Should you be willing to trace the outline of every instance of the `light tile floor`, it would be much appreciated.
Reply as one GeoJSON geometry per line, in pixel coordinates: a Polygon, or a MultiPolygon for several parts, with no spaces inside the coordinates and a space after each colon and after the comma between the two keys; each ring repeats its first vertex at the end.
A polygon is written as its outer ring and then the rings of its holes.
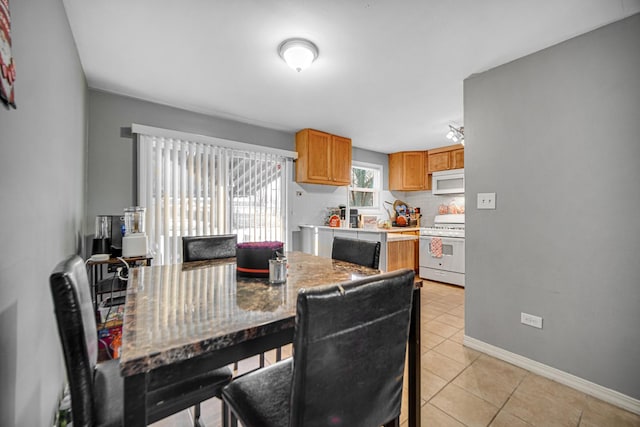
{"type": "MultiPolygon", "coordinates": [[[[421,297],[421,320],[422,370],[421,374],[422,426],[437,427],[491,426],[496,427],[542,426],[547,427],[561,426],[582,427],[640,427],[640,416],[618,408],[580,392],[487,355],[463,346],[464,326],[464,289],[435,282],[424,281],[421,297]]],[[[221,402],[215,398],[203,403],[201,420],[209,427],[221,425],[221,402]]],[[[185,427],[193,425],[191,411],[184,411],[152,425],[156,427],[185,427]]],[[[257,357],[240,362],[239,372],[244,372],[257,366],[257,357]]],[[[401,427],[408,427],[407,413],[403,410],[401,417],[401,427]]],[[[273,351],[267,354],[267,363],[273,363],[276,355],[273,351]]],[[[283,357],[290,356],[290,348],[285,348],[283,357]]],[[[404,408],[407,398],[405,393],[404,408]]]]}

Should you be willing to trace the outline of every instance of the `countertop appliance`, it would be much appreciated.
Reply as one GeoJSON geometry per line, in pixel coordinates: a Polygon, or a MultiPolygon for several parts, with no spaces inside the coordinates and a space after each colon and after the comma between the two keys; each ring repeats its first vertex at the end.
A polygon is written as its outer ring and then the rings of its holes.
{"type": "Polygon", "coordinates": [[[419,257],[419,276],[423,278],[461,286],[465,287],[465,254],[464,241],[465,233],[464,214],[448,214],[435,216],[434,227],[420,228],[419,257]]]}
{"type": "Polygon", "coordinates": [[[464,169],[455,169],[446,171],[434,172],[432,175],[432,194],[436,195],[457,194],[463,194],[465,190],[464,173],[464,169]]]}
{"type": "Polygon", "coordinates": [[[92,255],[100,254],[107,255],[111,257],[118,257],[122,255],[122,242],[124,223],[124,219],[123,215],[97,215],[95,225],[95,233],[92,245],[92,255]]]}
{"type": "Polygon", "coordinates": [[[352,228],[358,228],[358,209],[350,209],[349,218],[349,227],[352,228]]]}
{"type": "Polygon", "coordinates": [[[122,255],[126,257],[145,256],[148,251],[148,240],[145,231],[145,207],[134,207],[126,208],[124,212],[125,228],[125,234],[122,240],[122,255]]]}

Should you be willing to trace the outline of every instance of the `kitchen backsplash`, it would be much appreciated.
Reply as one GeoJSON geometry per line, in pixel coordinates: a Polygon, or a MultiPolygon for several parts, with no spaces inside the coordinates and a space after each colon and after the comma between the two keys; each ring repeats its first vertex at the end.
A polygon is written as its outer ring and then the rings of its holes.
{"type": "Polygon", "coordinates": [[[441,205],[449,206],[453,203],[459,208],[465,208],[465,200],[464,195],[446,196],[433,195],[430,191],[420,191],[418,192],[405,192],[403,200],[411,206],[416,207],[420,207],[422,215],[421,226],[433,226],[434,222],[435,216],[439,214],[439,209],[441,205]]]}
{"type": "MultiPolygon", "coordinates": [[[[307,224],[320,225],[324,223],[328,207],[336,207],[347,202],[348,191],[347,187],[338,187],[308,184],[300,184],[293,182],[292,187],[290,214],[291,225],[294,229],[299,225],[307,224]]],[[[381,206],[377,209],[360,212],[372,215],[377,215],[379,219],[388,219],[388,214],[382,203],[386,201],[393,202],[398,199],[403,201],[412,207],[420,207],[422,215],[421,226],[432,226],[441,205],[449,206],[452,202],[459,207],[464,207],[465,200],[463,195],[449,196],[437,196],[428,191],[411,192],[383,191],[381,195],[381,206]]]]}
{"type": "MultiPolygon", "coordinates": [[[[337,207],[342,204],[347,205],[348,187],[336,187],[323,185],[301,184],[294,182],[292,186],[291,204],[290,209],[291,215],[290,220],[293,228],[303,224],[318,225],[322,225],[325,219],[328,207],[337,207]]],[[[381,207],[374,209],[360,210],[360,213],[364,213],[368,215],[375,215],[382,219],[388,219],[388,215],[382,206],[382,202],[386,200],[392,202],[397,199],[401,199],[401,196],[405,193],[398,193],[397,197],[389,191],[382,191],[381,195],[381,207]]]]}

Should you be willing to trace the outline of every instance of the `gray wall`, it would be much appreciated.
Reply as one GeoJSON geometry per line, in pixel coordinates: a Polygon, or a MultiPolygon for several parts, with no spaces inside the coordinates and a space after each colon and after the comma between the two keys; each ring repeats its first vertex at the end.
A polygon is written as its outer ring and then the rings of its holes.
{"type": "Polygon", "coordinates": [[[634,16],[464,80],[465,128],[466,133],[465,162],[467,182],[466,335],[561,370],[640,400],[640,223],[637,219],[640,207],[640,15],[634,16]],[[475,206],[477,192],[497,192],[497,210],[480,212],[475,206]],[[521,311],[544,317],[544,328],[540,330],[519,324],[521,311]]]}
{"type": "MultiPolygon", "coordinates": [[[[89,90],[89,144],[88,167],[88,202],[85,236],[87,240],[93,238],[95,216],[99,214],[121,214],[124,208],[135,203],[135,169],[134,144],[131,137],[121,137],[121,128],[129,127],[134,123],[211,136],[288,150],[295,150],[295,132],[284,132],[191,112],[167,106],[100,91],[89,90]]],[[[293,184],[292,193],[301,192],[302,196],[291,198],[290,223],[295,231],[298,224],[315,223],[319,225],[324,217],[323,208],[348,202],[346,188],[319,185],[293,184]]],[[[353,160],[383,165],[384,187],[388,186],[388,155],[353,147],[353,160]]],[[[293,241],[293,250],[299,246],[293,241]]]]}
{"type": "Polygon", "coordinates": [[[12,25],[13,53],[16,63],[17,79],[15,85],[17,110],[0,109],[0,318],[0,425],[5,426],[46,426],[51,424],[65,377],[65,373],[48,283],[48,276],[56,264],[66,256],[79,251],[85,201],[86,109],[86,84],[62,2],[58,0],[22,0],[10,2],[12,25]]]}
{"type": "Polygon", "coordinates": [[[86,234],[92,236],[94,232],[94,222],[97,214],[123,214],[123,209],[135,203],[135,156],[134,144],[131,137],[121,137],[121,128],[130,128],[133,123],[222,138],[242,142],[290,150],[294,149],[293,134],[264,128],[187,111],[167,106],[94,90],[89,90],[89,99],[88,207],[86,234]]]}

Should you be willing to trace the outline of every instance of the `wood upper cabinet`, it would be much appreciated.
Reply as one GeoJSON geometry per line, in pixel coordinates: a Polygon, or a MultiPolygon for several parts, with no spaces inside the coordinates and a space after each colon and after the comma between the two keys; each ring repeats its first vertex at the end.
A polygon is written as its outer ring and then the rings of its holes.
{"type": "Polygon", "coordinates": [[[426,166],[426,151],[409,151],[389,154],[389,190],[398,190],[407,191],[424,190],[428,189],[427,173],[426,166]]]}
{"type": "Polygon", "coordinates": [[[334,135],[332,135],[332,144],[330,156],[332,160],[331,165],[332,165],[331,169],[333,181],[341,185],[350,185],[351,181],[352,153],[352,144],[351,139],[334,135]]]}
{"type": "Polygon", "coordinates": [[[296,163],[296,182],[342,186],[349,185],[351,180],[351,161],[352,157],[351,142],[349,138],[342,137],[311,129],[304,129],[296,133],[296,149],[298,156],[296,163]]]}
{"type": "Polygon", "coordinates": [[[456,145],[448,146],[428,151],[428,173],[446,170],[464,168],[464,147],[461,143],[456,145]]]}
{"type": "Polygon", "coordinates": [[[462,149],[457,149],[450,152],[450,157],[452,164],[452,169],[457,169],[464,168],[464,148],[460,148],[462,149]]]}

